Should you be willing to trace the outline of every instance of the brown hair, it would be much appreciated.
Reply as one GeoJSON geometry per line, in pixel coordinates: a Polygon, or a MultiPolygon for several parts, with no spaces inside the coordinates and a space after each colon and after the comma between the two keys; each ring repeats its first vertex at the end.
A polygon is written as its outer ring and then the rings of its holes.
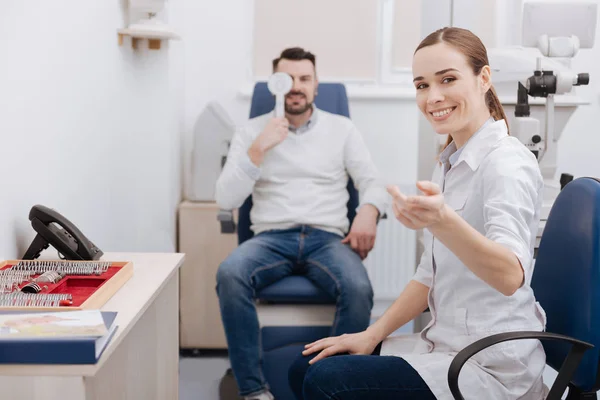
{"type": "MultiPolygon", "coordinates": [[[[479,75],[483,67],[489,64],[486,48],[478,37],[470,31],[465,29],[454,27],[445,27],[430,34],[421,42],[415,51],[415,53],[420,49],[440,43],[445,43],[454,47],[458,50],[466,57],[472,68],[475,75],[479,75]]],[[[486,104],[491,115],[496,120],[504,119],[508,126],[508,120],[498,97],[492,85],[485,96],[486,104]]],[[[450,144],[453,139],[449,135],[446,145],[450,144]]]]}
{"type": "Polygon", "coordinates": [[[302,60],[306,59],[310,61],[316,69],[316,58],[314,54],[299,47],[293,47],[289,48],[283,50],[278,58],[275,58],[272,62],[273,72],[277,69],[278,64],[281,59],[296,60],[302,60]]]}

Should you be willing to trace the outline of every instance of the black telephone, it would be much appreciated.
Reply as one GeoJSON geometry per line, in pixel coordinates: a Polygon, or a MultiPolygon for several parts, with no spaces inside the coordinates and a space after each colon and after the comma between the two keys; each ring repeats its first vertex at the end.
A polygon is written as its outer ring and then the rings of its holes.
{"type": "Polygon", "coordinates": [[[30,211],[29,216],[32,226],[37,233],[36,236],[22,258],[24,260],[32,260],[38,258],[43,250],[45,250],[50,245],[56,248],[60,255],[68,260],[98,260],[104,253],[98,248],[88,239],[83,234],[73,223],[56,211],[47,207],[40,205],[34,205],[30,211]]]}

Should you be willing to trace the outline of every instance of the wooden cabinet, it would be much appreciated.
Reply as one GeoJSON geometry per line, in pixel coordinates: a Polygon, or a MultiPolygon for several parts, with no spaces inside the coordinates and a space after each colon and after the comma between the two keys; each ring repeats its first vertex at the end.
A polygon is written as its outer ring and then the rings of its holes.
{"type": "Polygon", "coordinates": [[[186,254],[185,259],[180,271],[180,349],[223,349],[227,347],[224,331],[221,321],[218,298],[216,292],[216,275],[219,265],[237,246],[237,234],[221,234],[220,225],[217,216],[219,209],[216,203],[206,202],[185,202],[180,203],[178,217],[178,251],[186,254]]]}

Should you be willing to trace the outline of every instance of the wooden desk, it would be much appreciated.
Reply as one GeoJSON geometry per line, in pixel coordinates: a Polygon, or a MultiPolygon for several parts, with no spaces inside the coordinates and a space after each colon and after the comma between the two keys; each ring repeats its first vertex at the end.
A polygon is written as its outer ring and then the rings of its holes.
{"type": "Polygon", "coordinates": [[[179,342],[178,332],[179,320],[179,270],[184,258],[184,254],[170,253],[106,253],[101,260],[120,261],[132,261],[134,265],[134,274],[104,306],[102,311],[117,311],[116,323],[119,327],[96,365],[0,365],[0,398],[14,400],[164,400],[178,400],[179,342]]]}

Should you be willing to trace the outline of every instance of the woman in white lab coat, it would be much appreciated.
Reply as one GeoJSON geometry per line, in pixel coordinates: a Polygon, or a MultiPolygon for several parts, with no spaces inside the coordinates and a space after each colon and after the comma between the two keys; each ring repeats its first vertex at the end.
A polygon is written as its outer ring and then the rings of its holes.
{"type": "MultiPolygon", "coordinates": [[[[302,357],[289,369],[290,384],[298,399],[432,399],[453,400],[447,381],[448,370],[453,357],[466,346],[481,338],[497,333],[517,330],[540,331],[545,329],[545,315],[530,286],[533,269],[533,248],[539,221],[543,182],[536,159],[530,151],[508,132],[505,114],[492,86],[486,49],[480,40],[469,31],[457,28],[445,28],[430,34],[418,47],[413,58],[413,72],[418,107],[438,134],[449,134],[447,145],[439,156],[432,181],[417,182],[420,195],[406,196],[396,187],[389,187],[396,218],[409,229],[424,229],[425,249],[414,277],[387,312],[364,332],[323,339],[307,345],[302,357]],[[393,332],[422,313],[428,306],[433,320],[418,335],[387,337],[393,332]]],[[[546,353],[538,340],[502,342],[479,353],[465,364],[459,378],[459,386],[466,399],[542,399],[547,391],[542,381],[546,353]]]]}

